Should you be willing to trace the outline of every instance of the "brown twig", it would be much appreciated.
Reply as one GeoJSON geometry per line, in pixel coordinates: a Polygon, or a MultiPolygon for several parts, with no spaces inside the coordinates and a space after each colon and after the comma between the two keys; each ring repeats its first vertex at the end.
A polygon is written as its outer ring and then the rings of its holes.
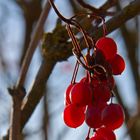
{"type": "Polygon", "coordinates": [[[103,11],[105,11],[109,9],[117,4],[118,0],[107,0],[99,9],[103,11]]]}
{"type": "Polygon", "coordinates": [[[16,0],[17,4],[21,7],[24,14],[25,24],[26,25],[25,32],[25,39],[23,48],[21,56],[20,65],[20,67],[24,59],[26,52],[28,48],[28,46],[30,42],[30,37],[32,33],[33,30],[32,30],[34,26],[37,22],[42,11],[42,8],[41,1],[36,0],[32,1],[28,2],[30,1],[22,0],[16,0]]]}
{"type": "Polygon", "coordinates": [[[83,7],[87,9],[88,9],[93,12],[93,14],[105,17],[106,16],[112,16],[116,13],[115,12],[111,12],[107,11],[108,9],[114,6],[115,6],[115,5],[117,2],[117,0],[109,0],[103,4],[100,8],[96,8],[86,3],[82,0],[77,0],[78,3],[83,7]]]}
{"type": "Polygon", "coordinates": [[[70,20],[66,18],[59,12],[54,3],[53,0],[49,0],[50,3],[56,13],[61,20],[67,23],[72,24],[70,20]]]}
{"type": "Polygon", "coordinates": [[[21,87],[25,84],[24,83],[28,69],[32,58],[34,52],[41,37],[43,33],[43,30],[44,24],[49,13],[51,7],[49,3],[50,2],[46,2],[45,6],[42,12],[38,21],[35,29],[34,32],[33,36],[32,36],[30,44],[29,44],[27,52],[23,61],[23,64],[22,64],[20,73],[19,78],[16,85],[17,87],[21,87]]]}
{"type": "Polygon", "coordinates": [[[83,7],[90,10],[95,14],[101,14],[101,11],[98,9],[86,3],[82,0],[77,0],[78,3],[83,7]]]}
{"type": "Polygon", "coordinates": [[[21,128],[21,107],[22,101],[25,95],[25,91],[24,89],[20,90],[18,90],[15,88],[10,89],[10,88],[8,89],[11,96],[13,100],[13,111],[11,115],[11,124],[9,136],[9,140],[20,140],[21,138],[21,130],[20,132],[21,128]]]}

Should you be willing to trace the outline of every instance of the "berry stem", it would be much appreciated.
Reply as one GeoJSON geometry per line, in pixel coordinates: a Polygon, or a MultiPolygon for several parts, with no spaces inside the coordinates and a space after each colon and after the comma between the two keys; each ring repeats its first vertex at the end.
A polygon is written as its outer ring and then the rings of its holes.
{"type": "Polygon", "coordinates": [[[79,67],[79,65],[78,60],[75,65],[75,66],[72,78],[71,83],[71,84],[75,84],[77,74],[79,67]]]}
{"type": "Polygon", "coordinates": [[[90,43],[88,41],[88,37],[91,38],[88,34],[79,23],[75,20],[73,20],[77,25],[78,28],[79,26],[78,30],[79,28],[80,32],[82,32],[85,42],[87,47],[90,48],[90,43]]]}
{"type": "Polygon", "coordinates": [[[71,20],[68,19],[63,16],[56,7],[53,1],[54,0],[49,0],[50,4],[53,8],[56,13],[60,19],[69,24],[72,24],[71,20]]]}
{"type": "Polygon", "coordinates": [[[77,67],[75,71],[74,82],[75,84],[77,73],[78,73],[79,65],[78,60],[77,63],[77,67]]]}
{"type": "Polygon", "coordinates": [[[89,137],[91,128],[89,127],[88,133],[86,139],[84,140],[89,140],[89,137]]]}
{"type": "Polygon", "coordinates": [[[70,25],[68,24],[67,23],[66,28],[67,30],[69,35],[72,40],[72,43],[76,52],[77,52],[77,54],[81,55],[81,51],[80,46],[78,42],[75,37],[70,25]]]}

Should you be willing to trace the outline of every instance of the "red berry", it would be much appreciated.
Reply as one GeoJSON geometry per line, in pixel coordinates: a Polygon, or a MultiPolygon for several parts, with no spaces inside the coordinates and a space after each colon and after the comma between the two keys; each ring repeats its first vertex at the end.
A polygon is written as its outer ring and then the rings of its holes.
{"type": "Polygon", "coordinates": [[[75,84],[72,89],[71,92],[71,99],[72,103],[76,104],[80,106],[84,106],[90,103],[91,101],[92,94],[92,90],[89,84],[81,82],[76,84],[75,84]]]}
{"type": "Polygon", "coordinates": [[[99,100],[98,102],[94,102],[93,105],[98,106],[98,108],[102,111],[108,104],[105,102],[99,100]]]}
{"type": "Polygon", "coordinates": [[[96,132],[96,135],[99,135],[105,138],[107,139],[105,140],[116,140],[116,137],[114,132],[108,128],[104,127],[101,127],[103,128],[99,128],[96,132]]]}
{"type": "Polygon", "coordinates": [[[93,100],[96,101],[100,101],[98,100],[105,102],[106,102],[110,99],[111,95],[109,87],[101,83],[97,84],[99,85],[94,86],[93,91],[93,100]]]}
{"type": "Polygon", "coordinates": [[[63,114],[63,118],[65,123],[68,127],[77,128],[78,127],[84,122],[85,118],[85,112],[84,114],[85,110],[85,107],[77,107],[76,105],[72,104],[68,105],[64,110],[63,114]]]}
{"type": "Polygon", "coordinates": [[[99,65],[95,67],[97,68],[93,69],[95,70],[94,73],[95,74],[99,76],[100,77],[106,77],[106,73],[111,74],[112,74],[112,69],[110,64],[106,59],[101,51],[97,49],[96,52],[95,60],[95,64],[97,64],[99,65]]]}
{"type": "Polygon", "coordinates": [[[104,125],[109,128],[113,130],[118,128],[123,124],[124,120],[124,113],[122,108],[119,104],[115,104],[111,103],[110,105],[106,106],[102,112],[102,119],[103,125],[104,125]]]}
{"type": "Polygon", "coordinates": [[[105,138],[104,137],[99,135],[98,135],[96,135],[92,137],[88,140],[109,140],[105,138]]]}
{"type": "Polygon", "coordinates": [[[64,95],[65,104],[64,102],[65,106],[66,106],[70,104],[71,104],[70,96],[71,90],[73,86],[73,84],[70,84],[67,88],[64,95]]]}
{"type": "Polygon", "coordinates": [[[124,60],[120,55],[116,54],[116,56],[111,60],[109,62],[111,65],[113,74],[116,75],[117,75],[121,74],[124,70],[125,68],[125,64],[124,60]]]}
{"type": "Polygon", "coordinates": [[[99,39],[96,43],[96,45],[97,49],[101,50],[103,53],[107,61],[108,60],[114,58],[115,54],[116,56],[117,50],[117,46],[115,42],[112,38],[107,37],[103,37],[99,39]]]}
{"type": "Polygon", "coordinates": [[[113,76],[112,75],[108,75],[108,76],[105,74],[99,74],[95,73],[94,76],[96,76],[96,77],[95,81],[93,78],[92,82],[93,80],[92,84],[93,83],[92,85],[95,85],[100,83],[108,87],[109,87],[110,91],[111,90],[113,89],[115,85],[115,81],[113,76]],[[97,79],[98,79],[98,80],[97,81],[97,79]]]}
{"type": "Polygon", "coordinates": [[[102,125],[101,118],[101,109],[97,107],[99,106],[92,105],[88,105],[86,112],[85,119],[86,122],[89,127],[94,128],[98,128],[102,125]]]}
{"type": "Polygon", "coordinates": [[[102,51],[98,49],[97,48],[95,55],[95,63],[98,64],[103,64],[105,60],[105,57],[102,51]]]}
{"type": "Polygon", "coordinates": [[[100,82],[100,81],[94,78],[92,78],[92,85],[93,87],[97,86],[100,82]]]}
{"type": "Polygon", "coordinates": [[[114,76],[108,76],[108,77],[104,79],[101,81],[102,83],[103,84],[108,87],[109,87],[110,91],[111,90],[113,89],[115,85],[115,81],[113,77],[114,76]]]}
{"type": "Polygon", "coordinates": [[[81,79],[80,82],[87,83],[89,83],[89,81],[87,77],[85,77],[81,79]]]}

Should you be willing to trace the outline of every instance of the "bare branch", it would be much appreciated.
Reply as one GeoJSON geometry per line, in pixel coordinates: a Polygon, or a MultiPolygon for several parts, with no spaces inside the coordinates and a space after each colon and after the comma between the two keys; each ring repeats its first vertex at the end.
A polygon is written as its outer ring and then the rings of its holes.
{"type": "Polygon", "coordinates": [[[77,1],[81,6],[90,10],[94,13],[97,14],[101,14],[101,11],[98,9],[86,3],[82,0],[77,0],[77,1]]]}
{"type": "Polygon", "coordinates": [[[21,125],[21,107],[22,101],[25,96],[25,90],[23,89],[19,91],[18,91],[14,88],[10,89],[12,88],[9,88],[9,92],[12,97],[13,101],[13,111],[11,115],[11,125],[10,129],[9,140],[20,140],[21,138],[21,131],[20,133],[21,125]]]}
{"type": "Polygon", "coordinates": [[[30,40],[31,34],[32,36],[32,31],[34,26],[37,22],[40,15],[42,11],[41,1],[37,0],[31,1],[30,2],[25,0],[16,0],[17,4],[21,7],[24,14],[25,24],[26,28],[25,26],[25,39],[22,53],[20,63],[20,67],[24,59],[26,52],[27,51],[30,40]]]}
{"type": "Polygon", "coordinates": [[[118,1],[119,0],[108,0],[98,9],[105,11],[114,6],[116,6],[116,5],[118,1]]]}
{"type": "Polygon", "coordinates": [[[28,68],[29,66],[34,52],[41,37],[43,33],[43,30],[44,24],[49,13],[51,7],[50,6],[49,2],[48,1],[45,5],[45,6],[41,14],[35,29],[34,32],[33,36],[32,36],[30,44],[29,44],[27,52],[23,61],[23,62],[20,73],[19,78],[17,82],[17,86],[16,84],[17,87],[22,87],[24,83],[26,76],[26,72],[27,74],[28,68]]]}
{"type": "Polygon", "coordinates": [[[115,6],[116,2],[117,4],[117,0],[106,0],[108,1],[104,3],[100,8],[96,8],[86,3],[82,0],[77,0],[78,3],[83,7],[87,9],[88,9],[93,12],[93,14],[101,16],[105,17],[103,16],[112,16],[116,13],[112,12],[108,12],[107,10],[112,7],[115,6]]]}

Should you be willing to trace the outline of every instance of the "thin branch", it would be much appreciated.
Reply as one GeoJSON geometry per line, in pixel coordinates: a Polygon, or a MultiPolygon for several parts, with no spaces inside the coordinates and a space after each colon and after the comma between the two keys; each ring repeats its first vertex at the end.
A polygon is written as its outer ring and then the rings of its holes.
{"type": "Polygon", "coordinates": [[[23,89],[19,91],[14,88],[10,89],[12,88],[9,88],[9,93],[12,97],[13,101],[13,111],[11,115],[11,124],[9,136],[9,140],[20,140],[21,138],[21,131],[20,133],[21,127],[21,107],[22,101],[25,95],[25,90],[23,89]]]}
{"type": "Polygon", "coordinates": [[[45,6],[41,14],[35,29],[34,32],[33,36],[32,36],[30,44],[29,44],[27,52],[23,61],[23,62],[20,73],[19,78],[16,85],[17,87],[18,88],[23,86],[24,84],[24,83],[28,69],[33,55],[36,48],[41,37],[43,33],[43,30],[44,24],[49,13],[51,7],[49,3],[50,2],[46,2],[45,6]]]}
{"type": "Polygon", "coordinates": [[[119,0],[108,0],[98,9],[105,11],[109,9],[114,6],[116,6],[116,5],[118,1],[119,0]]]}
{"type": "Polygon", "coordinates": [[[71,24],[71,21],[63,16],[58,10],[55,5],[53,1],[54,0],[49,0],[49,1],[55,12],[61,20],[62,20],[67,23],[71,24]]]}
{"type": "Polygon", "coordinates": [[[81,6],[90,10],[95,14],[101,14],[101,11],[98,9],[86,3],[82,0],[77,0],[77,1],[81,6]]]}
{"type": "Polygon", "coordinates": [[[30,42],[30,37],[32,33],[34,25],[36,24],[42,11],[41,1],[36,0],[32,1],[28,2],[30,1],[20,0],[16,0],[17,4],[21,7],[24,14],[25,24],[26,28],[25,29],[25,39],[23,49],[21,56],[20,65],[20,67],[23,61],[26,53],[26,52],[28,48],[28,46],[30,42]]]}
{"type": "Polygon", "coordinates": [[[24,105],[23,103],[22,112],[21,120],[22,122],[21,121],[22,128],[21,128],[22,130],[24,126],[31,116],[35,108],[39,102],[42,97],[45,90],[46,82],[55,65],[55,62],[50,60],[46,59],[44,60],[43,61],[41,65],[38,73],[35,80],[36,81],[33,86],[31,90],[27,99],[27,103],[26,100],[24,105]],[[28,113],[26,114],[23,113],[28,113]]]}
{"type": "Polygon", "coordinates": [[[101,16],[105,17],[103,16],[112,16],[116,13],[112,12],[107,11],[108,9],[114,6],[115,6],[115,5],[117,2],[117,0],[106,0],[108,1],[104,3],[100,8],[96,8],[86,3],[82,0],[77,0],[78,3],[83,7],[87,9],[88,9],[93,12],[93,14],[101,16]]]}
{"type": "Polygon", "coordinates": [[[70,2],[72,10],[74,14],[79,12],[79,11],[83,10],[83,8],[81,9],[79,6],[79,4],[78,6],[75,0],[71,0],[68,2],[70,2]]]}

